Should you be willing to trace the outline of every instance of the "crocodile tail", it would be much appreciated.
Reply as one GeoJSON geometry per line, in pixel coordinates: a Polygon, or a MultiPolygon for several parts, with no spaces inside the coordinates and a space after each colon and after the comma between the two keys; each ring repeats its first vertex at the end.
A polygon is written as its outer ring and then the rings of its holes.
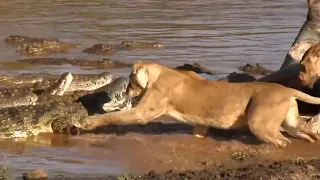
{"type": "Polygon", "coordinates": [[[292,91],[292,96],[297,99],[304,102],[311,104],[320,104],[320,98],[316,97],[314,97],[305,93],[295,89],[291,89],[292,91]]]}

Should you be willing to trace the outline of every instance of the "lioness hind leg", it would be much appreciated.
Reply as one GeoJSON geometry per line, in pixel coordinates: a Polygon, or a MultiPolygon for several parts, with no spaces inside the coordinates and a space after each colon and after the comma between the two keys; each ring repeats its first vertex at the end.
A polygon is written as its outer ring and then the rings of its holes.
{"type": "Polygon", "coordinates": [[[282,122],[282,127],[291,135],[298,138],[306,140],[312,143],[320,139],[319,135],[313,133],[306,128],[305,127],[301,121],[299,115],[297,103],[295,99],[291,99],[291,102],[290,107],[283,123],[282,122]]]}
{"type": "Polygon", "coordinates": [[[262,105],[257,103],[255,104],[251,104],[249,108],[248,115],[248,122],[249,128],[256,137],[264,142],[273,144],[278,147],[284,147],[291,142],[290,140],[282,135],[280,131],[280,127],[286,112],[287,108],[285,108],[286,104],[282,104],[281,102],[279,106],[262,105]]]}

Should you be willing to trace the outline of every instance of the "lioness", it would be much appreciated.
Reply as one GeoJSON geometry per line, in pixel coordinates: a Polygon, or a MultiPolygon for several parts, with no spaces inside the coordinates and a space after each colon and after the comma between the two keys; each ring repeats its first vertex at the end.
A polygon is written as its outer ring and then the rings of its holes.
{"type": "Polygon", "coordinates": [[[101,126],[111,124],[145,124],[162,115],[168,115],[186,123],[196,126],[202,126],[219,128],[224,129],[238,129],[248,127],[256,137],[265,142],[284,147],[291,141],[283,136],[280,131],[281,125],[290,135],[313,142],[319,140],[320,136],[309,131],[300,122],[296,99],[313,104],[320,104],[320,98],[316,98],[294,89],[288,88],[278,84],[254,82],[248,83],[231,83],[220,81],[210,81],[185,72],[175,70],[157,63],[139,61],[133,65],[133,69],[130,75],[130,84],[127,89],[127,93],[132,96],[142,96],[137,105],[131,109],[88,117],[87,122],[81,126],[86,129],[91,129],[101,126]]]}

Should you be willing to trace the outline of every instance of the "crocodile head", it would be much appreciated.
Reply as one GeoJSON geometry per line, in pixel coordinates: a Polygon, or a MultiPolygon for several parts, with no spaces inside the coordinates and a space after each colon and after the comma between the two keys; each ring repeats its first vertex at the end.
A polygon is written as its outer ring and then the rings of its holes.
{"type": "Polygon", "coordinates": [[[110,112],[116,110],[120,110],[126,108],[130,108],[131,102],[126,94],[126,89],[129,82],[128,78],[124,77],[119,77],[114,79],[111,83],[107,85],[97,89],[92,93],[88,94],[77,99],[77,101],[82,103],[86,108],[89,112],[89,114],[102,113],[110,112]]]}
{"type": "Polygon", "coordinates": [[[107,72],[102,72],[104,73],[96,74],[92,74],[84,75],[86,74],[80,75],[73,75],[73,80],[68,89],[66,90],[69,91],[84,90],[88,91],[92,91],[99,88],[104,86],[108,84],[112,81],[113,77],[113,75],[107,72]]]}
{"type": "Polygon", "coordinates": [[[67,73],[63,73],[58,81],[52,85],[47,89],[45,90],[45,94],[50,95],[57,95],[62,96],[68,88],[72,82],[73,81],[73,77],[71,73],[69,72],[65,72],[67,73]]]}
{"type": "Polygon", "coordinates": [[[107,93],[108,97],[109,97],[109,101],[104,101],[102,107],[105,112],[109,112],[111,111],[124,109],[131,108],[131,102],[129,97],[127,96],[126,91],[127,87],[129,83],[129,79],[125,77],[121,77],[117,78],[110,84],[109,89],[104,89],[105,93],[107,93]]]}

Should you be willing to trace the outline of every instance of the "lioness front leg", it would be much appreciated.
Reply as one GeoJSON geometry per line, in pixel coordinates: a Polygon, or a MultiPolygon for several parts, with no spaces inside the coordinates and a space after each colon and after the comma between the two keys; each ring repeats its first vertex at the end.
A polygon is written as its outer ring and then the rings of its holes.
{"type": "Polygon", "coordinates": [[[91,116],[87,118],[85,123],[82,128],[89,129],[93,129],[97,127],[112,124],[122,125],[131,124],[146,124],[151,121],[165,113],[165,106],[166,100],[167,99],[163,98],[159,101],[155,101],[153,97],[157,96],[161,97],[161,93],[157,91],[153,91],[152,93],[146,92],[137,105],[133,108],[127,110],[117,111],[99,115],[91,116]]]}
{"type": "Polygon", "coordinates": [[[290,100],[284,99],[272,104],[264,103],[261,95],[260,97],[257,97],[251,101],[250,106],[248,112],[248,122],[249,128],[254,135],[259,139],[267,143],[275,144],[273,145],[283,147],[292,142],[281,134],[280,129],[282,123],[290,107],[290,100]]]}

